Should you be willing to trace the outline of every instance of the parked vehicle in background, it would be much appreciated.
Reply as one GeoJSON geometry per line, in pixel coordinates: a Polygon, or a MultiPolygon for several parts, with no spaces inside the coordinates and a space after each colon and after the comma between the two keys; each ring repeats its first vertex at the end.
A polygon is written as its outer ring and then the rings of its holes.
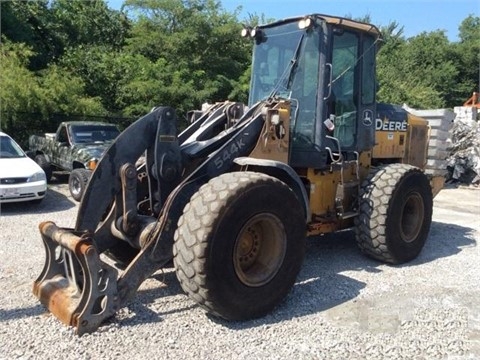
{"type": "Polygon", "coordinates": [[[38,203],[42,201],[46,194],[47,188],[47,182],[45,173],[42,168],[29,158],[21,148],[11,137],[0,131],[0,203],[29,201],[33,201],[38,203]]]}
{"type": "Polygon", "coordinates": [[[47,133],[43,135],[32,135],[29,139],[29,145],[30,155],[35,161],[44,171],[49,182],[54,172],[65,172],[69,174],[69,189],[72,196],[76,201],[80,201],[91,174],[106,149],[117,136],[120,132],[116,125],[107,123],[79,121],[62,122],[55,133],[47,133]]]}

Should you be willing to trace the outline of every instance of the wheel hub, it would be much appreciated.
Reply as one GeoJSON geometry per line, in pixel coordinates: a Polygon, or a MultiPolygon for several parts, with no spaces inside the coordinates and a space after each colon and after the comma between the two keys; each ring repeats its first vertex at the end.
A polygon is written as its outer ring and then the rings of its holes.
{"type": "Polygon", "coordinates": [[[405,242],[413,242],[418,236],[421,230],[424,219],[424,213],[425,213],[423,201],[421,196],[417,193],[412,193],[414,194],[410,194],[405,203],[403,208],[401,220],[401,236],[405,242]]]}
{"type": "Polygon", "coordinates": [[[271,214],[258,214],[250,219],[242,228],[237,237],[234,250],[234,259],[233,257],[235,271],[241,282],[248,286],[256,287],[261,286],[267,283],[275,276],[282,265],[286,250],[286,236],[284,226],[277,217],[271,214]]]}
{"type": "Polygon", "coordinates": [[[243,268],[247,268],[251,266],[254,262],[258,254],[260,244],[259,239],[260,235],[258,225],[253,227],[249,227],[240,239],[239,248],[239,260],[243,268]]]}

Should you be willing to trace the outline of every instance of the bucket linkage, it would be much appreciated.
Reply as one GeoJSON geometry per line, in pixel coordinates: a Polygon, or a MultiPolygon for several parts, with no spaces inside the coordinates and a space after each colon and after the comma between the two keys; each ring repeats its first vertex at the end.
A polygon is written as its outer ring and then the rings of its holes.
{"type": "Polygon", "coordinates": [[[263,119],[258,107],[251,108],[244,115],[228,110],[237,109],[237,103],[226,102],[214,106],[185,130],[177,136],[175,111],[167,107],[160,107],[138,120],[120,134],[103,155],[89,181],[80,204],[74,229],[62,228],[49,221],[40,224],[40,231],[46,252],[46,261],[41,274],[34,283],[33,292],[44,306],[64,323],[75,328],[78,335],[95,331],[102,323],[131,301],[141,284],[156,271],[166,265],[173,257],[173,240],[179,218],[192,195],[209,179],[219,175],[233,165],[235,157],[222,155],[235,148],[238,156],[248,154],[254,147],[263,124],[263,119]],[[121,262],[127,267],[122,271],[104,261],[104,255],[121,262]],[[218,134],[215,130],[227,128],[218,134]]]}
{"type": "Polygon", "coordinates": [[[168,206],[168,195],[178,183],[180,161],[176,131],[176,118],[173,109],[161,107],[140,119],[119,135],[102,157],[88,183],[79,208],[75,229],[62,228],[50,221],[40,223],[39,228],[46,252],[45,264],[39,277],[34,281],[33,293],[48,310],[64,323],[75,328],[78,335],[95,331],[104,320],[112,316],[132,298],[142,282],[172,258],[173,229],[165,229],[165,223],[174,221],[183,206],[168,206]],[[115,248],[120,243],[132,250],[127,268],[121,272],[101,259],[100,254],[115,248]],[[140,177],[134,164],[144,153],[146,160],[140,177]],[[160,194],[160,181],[168,191],[163,197],[154,194],[160,194]],[[145,211],[139,212],[138,199],[144,203],[145,211]],[[140,181],[147,176],[157,181],[140,181]],[[168,182],[162,180],[164,176],[168,176],[168,182]]]}

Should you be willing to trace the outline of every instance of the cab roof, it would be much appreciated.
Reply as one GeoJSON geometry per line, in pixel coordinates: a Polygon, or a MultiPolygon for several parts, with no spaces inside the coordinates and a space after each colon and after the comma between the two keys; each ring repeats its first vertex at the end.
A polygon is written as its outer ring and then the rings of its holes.
{"type": "Polygon", "coordinates": [[[375,25],[346,18],[316,13],[307,15],[288,18],[280,20],[260,27],[268,27],[276,25],[283,23],[295,21],[299,21],[308,17],[324,21],[329,24],[337,25],[357,30],[368,33],[376,37],[381,37],[381,32],[375,25]]]}

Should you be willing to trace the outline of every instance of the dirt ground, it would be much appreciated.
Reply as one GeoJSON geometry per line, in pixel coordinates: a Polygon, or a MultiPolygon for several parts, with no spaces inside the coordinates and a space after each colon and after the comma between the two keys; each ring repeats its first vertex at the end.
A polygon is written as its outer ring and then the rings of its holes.
{"type": "Polygon", "coordinates": [[[176,279],[174,269],[168,269],[153,276],[143,283],[134,301],[93,334],[79,338],[45,310],[31,293],[32,282],[40,272],[45,256],[37,225],[42,221],[51,220],[64,227],[74,227],[78,204],[70,198],[66,184],[51,184],[44,203],[29,207],[24,204],[11,204],[0,209],[0,257],[0,282],[6,291],[0,299],[0,359],[26,358],[131,359],[137,358],[188,359],[369,359],[436,359],[480,359],[480,188],[447,186],[435,198],[432,224],[427,242],[419,257],[409,263],[396,266],[386,265],[362,255],[356,245],[351,231],[309,239],[304,263],[295,285],[283,303],[265,317],[245,322],[228,322],[216,320],[209,316],[183,293],[176,279]]]}
{"type": "MultiPolygon", "coordinates": [[[[372,284],[362,290],[357,298],[327,310],[328,318],[338,325],[375,334],[390,334],[395,337],[404,332],[409,333],[408,338],[418,336],[417,341],[429,341],[436,336],[438,346],[444,346],[444,351],[439,351],[438,356],[448,354],[448,347],[464,347],[460,352],[463,356],[445,358],[480,359],[480,253],[478,245],[480,241],[480,187],[447,185],[434,200],[433,220],[427,244],[418,258],[408,264],[386,267],[382,265],[370,270],[382,272],[381,284],[372,284]]],[[[352,272],[344,272],[343,275],[355,277],[357,281],[368,281],[369,277],[363,278],[352,272]]]]}

